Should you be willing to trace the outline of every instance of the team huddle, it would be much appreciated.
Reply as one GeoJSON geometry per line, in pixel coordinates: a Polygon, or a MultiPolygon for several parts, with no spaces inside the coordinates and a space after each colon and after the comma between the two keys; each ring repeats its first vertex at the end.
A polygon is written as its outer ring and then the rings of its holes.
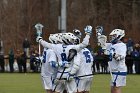
{"type": "MultiPolygon", "coordinates": [[[[89,93],[91,84],[92,84],[93,75],[92,70],[93,60],[94,62],[93,56],[90,51],[86,48],[88,46],[90,37],[92,33],[92,26],[88,25],[84,29],[86,35],[82,42],[80,42],[81,36],[82,35],[80,31],[76,29],[73,30],[73,33],[67,32],[69,33],[62,33],[50,34],[49,39],[50,43],[49,43],[42,39],[42,37],[38,36],[35,40],[44,47],[44,50],[42,56],[42,61],[41,74],[44,87],[47,92],[48,93],[63,93],[66,89],[67,93],[89,93]]],[[[125,62],[126,50],[125,44],[121,41],[122,37],[124,37],[124,30],[118,29],[113,30],[110,34],[112,36],[112,40],[111,43],[106,43],[106,36],[102,35],[102,30],[99,26],[96,31],[97,35],[97,38],[100,45],[104,50],[104,51],[108,56],[109,54],[110,63],[109,61],[110,66],[110,70],[112,78],[111,87],[112,85],[111,93],[121,93],[120,88],[121,86],[125,86],[126,76],[126,71],[124,63],[125,62]],[[123,47],[125,47],[121,50],[119,49],[123,47]]]]}

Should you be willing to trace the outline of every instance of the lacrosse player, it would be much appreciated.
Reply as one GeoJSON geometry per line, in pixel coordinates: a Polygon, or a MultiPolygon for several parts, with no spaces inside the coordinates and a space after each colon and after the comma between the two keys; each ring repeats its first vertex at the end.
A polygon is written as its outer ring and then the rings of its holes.
{"type": "MultiPolygon", "coordinates": [[[[43,55],[43,57],[41,69],[41,75],[42,81],[44,88],[46,91],[46,93],[53,93],[53,79],[55,79],[57,70],[57,68],[52,64],[57,62],[57,58],[55,52],[51,49],[44,48],[43,55]]],[[[50,34],[49,39],[50,42],[54,44],[58,43],[58,39],[56,38],[57,34],[50,34]]]]}
{"type": "MultiPolygon", "coordinates": [[[[123,38],[125,35],[125,31],[121,29],[115,29],[109,34],[110,38],[110,43],[106,43],[105,40],[106,42],[106,38],[103,38],[97,41],[104,41],[99,43],[105,43],[100,45],[105,45],[105,47],[102,47],[107,50],[106,52],[109,56],[109,61],[108,63],[110,71],[111,77],[111,93],[121,93],[121,87],[126,86],[126,79],[127,69],[125,64],[126,50],[127,52],[126,44],[123,43],[123,38]]],[[[99,31],[96,31],[96,32],[100,34],[99,31]]],[[[98,36],[101,37],[101,35],[98,36]]]]}
{"type": "Polygon", "coordinates": [[[111,93],[121,93],[121,88],[122,86],[126,86],[126,79],[127,69],[125,64],[126,50],[127,52],[126,44],[125,44],[122,42],[123,38],[125,35],[125,34],[124,30],[120,29],[115,29],[109,34],[111,39],[111,41],[110,39],[112,45],[111,46],[109,49],[110,49],[110,54],[111,52],[112,60],[108,63],[110,63],[110,67],[112,74],[111,93]]]}
{"type": "MultiPolygon", "coordinates": [[[[92,70],[93,61],[93,57],[90,51],[86,48],[83,49],[79,52],[80,56],[79,60],[80,58],[80,61],[79,68],[76,73],[77,78],[78,77],[76,81],[77,83],[77,93],[89,93],[91,84],[92,82],[93,77],[92,70]]],[[[79,44],[80,43],[81,33],[78,29],[74,29],[76,30],[73,30],[73,32],[77,37],[78,38],[76,44],[79,44]]]]}
{"type": "Polygon", "coordinates": [[[76,73],[76,76],[80,79],[77,79],[77,93],[82,93],[80,92],[85,93],[89,93],[91,84],[92,84],[93,75],[92,72],[93,59],[92,55],[88,49],[86,48],[85,48],[81,50],[80,53],[81,57],[79,69],[76,73]]]}

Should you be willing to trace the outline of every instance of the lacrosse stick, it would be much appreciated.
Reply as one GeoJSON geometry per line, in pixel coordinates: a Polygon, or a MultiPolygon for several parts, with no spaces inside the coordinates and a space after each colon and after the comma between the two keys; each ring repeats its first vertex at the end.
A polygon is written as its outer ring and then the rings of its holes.
{"type": "MultiPolygon", "coordinates": [[[[44,26],[41,24],[39,23],[35,25],[37,36],[38,37],[39,36],[40,38],[42,34],[42,30],[44,26]]],[[[39,53],[37,54],[39,54],[40,66],[39,67],[41,67],[41,47],[39,42],[39,46],[38,49],[39,53]]],[[[41,68],[38,69],[40,70],[41,68]]]]}
{"type": "Polygon", "coordinates": [[[111,78],[112,83],[114,81],[113,78],[112,72],[110,64],[110,60],[108,63],[108,65],[111,78]]]}
{"type": "MultiPolygon", "coordinates": [[[[79,78],[92,76],[95,74],[87,74],[89,75],[84,75],[78,76],[74,76],[73,79],[75,78],[79,78]]],[[[66,80],[68,79],[64,78],[62,79],[66,80]]]]}
{"type": "MultiPolygon", "coordinates": [[[[39,23],[35,25],[37,36],[41,36],[42,34],[42,30],[44,26],[41,24],[39,23]]],[[[38,48],[39,52],[39,58],[41,55],[41,51],[40,42],[39,44],[39,50],[38,48]]]]}
{"type": "MultiPolygon", "coordinates": [[[[65,67],[62,72],[58,80],[61,80],[66,68],[67,67],[65,67]]],[[[57,86],[56,84],[53,90],[54,93],[55,91],[57,87],[57,86]]]]}
{"type": "Polygon", "coordinates": [[[104,51],[106,48],[106,44],[107,38],[104,34],[103,36],[103,27],[102,26],[98,26],[94,29],[96,29],[96,34],[99,46],[101,46],[104,51]]]}
{"type": "Polygon", "coordinates": [[[107,52],[109,52],[109,60],[108,64],[109,70],[111,77],[111,81],[114,82],[112,72],[110,62],[111,62],[113,57],[114,51],[115,50],[111,49],[107,52]]]}

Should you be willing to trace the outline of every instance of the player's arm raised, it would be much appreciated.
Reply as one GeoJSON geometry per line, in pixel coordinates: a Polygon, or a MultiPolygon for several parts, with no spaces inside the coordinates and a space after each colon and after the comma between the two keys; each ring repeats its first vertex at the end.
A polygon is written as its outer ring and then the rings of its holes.
{"type": "Polygon", "coordinates": [[[88,46],[89,42],[90,36],[92,33],[92,27],[93,26],[87,25],[84,30],[86,35],[82,42],[82,43],[79,44],[74,46],[73,49],[77,49],[75,50],[79,51],[88,46]]]}
{"type": "Polygon", "coordinates": [[[44,40],[43,39],[42,37],[38,36],[37,35],[36,42],[37,42],[41,44],[44,48],[47,48],[52,49],[53,48],[53,44],[51,43],[49,43],[44,40]]]}

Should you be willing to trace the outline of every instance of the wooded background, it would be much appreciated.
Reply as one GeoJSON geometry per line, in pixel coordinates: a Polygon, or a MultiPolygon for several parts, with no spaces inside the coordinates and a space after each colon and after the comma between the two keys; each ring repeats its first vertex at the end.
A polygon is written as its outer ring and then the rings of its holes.
{"type": "MultiPolygon", "coordinates": [[[[60,16],[60,0],[0,0],[0,39],[2,39],[4,43],[5,53],[9,53],[7,52],[11,47],[15,49],[21,49],[23,40],[27,37],[31,44],[32,45],[38,45],[35,41],[35,30],[34,25],[39,22],[43,24],[44,25],[43,32],[43,37],[47,40],[50,33],[56,33],[60,32],[58,29],[58,16],[60,16]]],[[[95,28],[98,25],[102,25],[104,28],[105,34],[108,35],[112,30],[116,28],[120,28],[125,29],[126,33],[126,38],[132,38],[137,43],[140,39],[140,31],[139,33],[140,27],[140,0],[67,0],[67,32],[71,32],[72,30],[76,28],[81,30],[82,31],[87,24],[91,25],[95,28]]],[[[90,43],[94,48],[94,43],[96,42],[95,31],[94,29],[93,36],[94,37],[91,37],[90,43]]]]}

